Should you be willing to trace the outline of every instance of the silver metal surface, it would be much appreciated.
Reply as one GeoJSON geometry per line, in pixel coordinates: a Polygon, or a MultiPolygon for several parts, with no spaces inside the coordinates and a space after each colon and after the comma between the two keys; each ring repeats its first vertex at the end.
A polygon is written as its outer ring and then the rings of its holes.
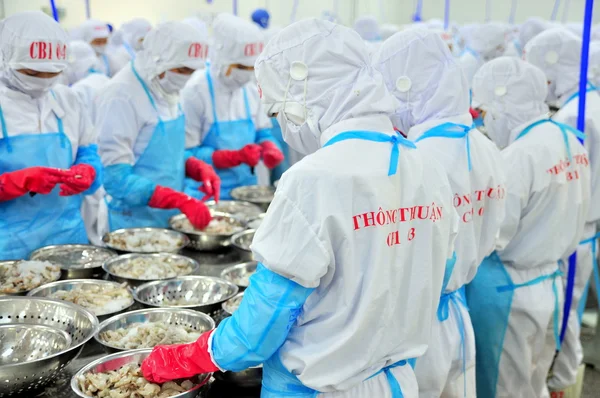
{"type": "Polygon", "coordinates": [[[98,276],[102,273],[101,267],[105,261],[118,255],[116,252],[110,249],[89,245],[56,245],[41,248],[33,252],[29,258],[32,261],[47,261],[57,265],[62,269],[62,279],[83,279],[98,276]]]}
{"type": "Polygon", "coordinates": [[[71,339],[71,343],[69,347],[46,357],[34,361],[17,364],[0,366],[0,397],[14,396],[19,393],[29,397],[29,391],[42,387],[55,379],[63,368],[76,358],[85,343],[92,339],[98,324],[96,317],[90,312],[79,306],[69,303],[51,299],[32,297],[0,297],[0,324],[44,325],[68,333],[71,339]]]}
{"type": "MultiPolygon", "coordinates": [[[[120,283],[111,281],[88,279],[81,279],[79,280],[69,280],[53,282],[34,289],[28,293],[28,296],[37,297],[48,297],[58,291],[70,291],[74,289],[88,290],[95,287],[99,287],[102,289],[106,289],[110,287],[121,287],[120,283]]],[[[93,314],[101,321],[109,318],[130,308],[135,302],[129,289],[127,289],[130,297],[129,303],[125,306],[117,311],[98,314],[93,314]]]]}
{"type": "Polygon", "coordinates": [[[233,372],[229,371],[225,372],[214,372],[214,378],[230,385],[234,385],[241,388],[250,388],[261,387],[262,382],[263,369],[261,365],[260,367],[251,368],[238,372],[233,372]]]}
{"type": "Polygon", "coordinates": [[[120,254],[127,253],[156,253],[160,252],[177,253],[189,244],[189,239],[187,235],[170,229],[152,228],[131,228],[127,229],[121,229],[105,234],[102,239],[108,248],[115,250],[120,254]],[[130,248],[115,244],[114,239],[122,238],[127,235],[134,235],[136,234],[140,235],[143,234],[150,234],[167,237],[178,241],[178,244],[171,248],[163,250],[147,251],[137,250],[134,248],[130,248]]]}
{"type": "Polygon", "coordinates": [[[266,213],[261,213],[260,215],[253,219],[248,222],[247,225],[248,229],[253,229],[255,230],[259,228],[263,221],[266,215],[266,213]]]}
{"type": "Polygon", "coordinates": [[[246,222],[259,216],[263,211],[260,207],[248,202],[233,200],[222,200],[217,203],[214,201],[209,201],[205,203],[210,209],[216,212],[225,213],[230,214],[239,219],[246,222]]]}
{"type": "Polygon", "coordinates": [[[240,289],[244,289],[249,286],[249,278],[256,272],[257,266],[257,261],[252,261],[235,265],[227,268],[221,272],[220,276],[221,278],[237,285],[240,289]]]}
{"type": "MultiPolygon", "coordinates": [[[[186,234],[190,241],[188,247],[200,251],[212,251],[229,245],[231,237],[233,236],[235,232],[230,234],[213,234],[200,231],[186,231],[176,228],[175,224],[180,221],[186,218],[186,216],[182,214],[171,217],[168,224],[176,231],[186,234]]],[[[232,226],[236,227],[239,231],[245,229],[245,222],[229,214],[225,213],[213,212],[213,219],[226,222],[232,226]]]]}
{"type": "MultiPolygon", "coordinates": [[[[190,275],[196,273],[199,266],[198,262],[191,258],[182,255],[169,253],[139,254],[133,253],[120,256],[110,260],[103,265],[103,269],[111,278],[118,282],[127,283],[133,288],[148,282],[156,280],[166,280],[164,279],[153,279],[149,280],[132,278],[119,275],[114,272],[114,267],[118,265],[125,264],[137,258],[154,259],[157,261],[178,261],[187,262],[191,268],[190,275]]],[[[173,278],[165,278],[169,280],[173,278]]]]}
{"type": "Polygon", "coordinates": [[[258,206],[265,212],[274,198],[275,188],[270,186],[258,186],[244,186],[233,189],[230,193],[231,197],[237,200],[249,202],[258,206]]]}
{"type": "MultiPolygon", "coordinates": [[[[144,359],[151,353],[152,349],[142,349],[138,350],[127,351],[113,354],[100,358],[84,367],[71,378],[71,387],[74,393],[80,397],[87,398],[88,396],[81,391],[78,384],[78,378],[88,373],[97,373],[106,372],[118,369],[125,365],[132,364],[137,364],[141,366],[144,359]]],[[[198,386],[186,392],[170,397],[173,398],[191,398],[196,396],[202,386],[207,383],[212,374],[201,374],[189,379],[198,386]]]]}
{"type": "Polygon", "coordinates": [[[241,303],[244,296],[244,292],[238,294],[232,298],[222,303],[222,308],[225,313],[229,315],[232,315],[239,307],[241,303]]]}
{"type": "MultiPolygon", "coordinates": [[[[0,292],[0,297],[7,296],[26,296],[32,289],[30,290],[26,290],[20,291],[16,293],[4,293],[0,292]]],[[[23,261],[27,261],[25,260],[8,260],[4,261],[0,261],[0,266],[8,265],[9,266],[15,265],[20,262],[23,261]]],[[[57,273],[56,278],[43,283],[48,283],[53,282],[60,279],[61,275],[60,273],[57,273]]]]}
{"type": "Polygon", "coordinates": [[[152,282],[139,286],[134,292],[134,299],[143,305],[149,307],[187,308],[202,312],[211,315],[221,309],[221,304],[237,294],[239,288],[232,283],[219,278],[202,276],[186,276],[169,280],[152,282]],[[176,300],[180,301],[177,303],[169,303],[176,300]]]}
{"type": "MultiPolygon", "coordinates": [[[[157,308],[153,309],[145,309],[129,312],[115,316],[105,321],[100,324],[93,338],[109,352],[117,352],[127,350],[113,345],[103,340],[100,336],[106,331],[124,328],[126,329],[134,324],[155,322],[159,322],[170,325],[183,326],[192,329],[201,333],[215,328],[215,322],[209,315],[195,311],[176,308],[157,308]]],[[[140,348],[154,348],[152,347],[137,347],[140,348]]]]}
{"type": "Polygon", "coordinates": [[[255,234],[256,230],[252,229],[249,229],[238,233],[232,236],[231,241],[232,246],[239,254],[245,261],[253,261],[253,256],[250,247],[255,234]]]}
{"type": "Polygon", "coordinates": [[[44,358],[57,353],[66,349],[71,345],[71,336],[64,331],[43,325],[13,324],[0,325],[0,366],[8,365],[33,361],[44,358]]]}

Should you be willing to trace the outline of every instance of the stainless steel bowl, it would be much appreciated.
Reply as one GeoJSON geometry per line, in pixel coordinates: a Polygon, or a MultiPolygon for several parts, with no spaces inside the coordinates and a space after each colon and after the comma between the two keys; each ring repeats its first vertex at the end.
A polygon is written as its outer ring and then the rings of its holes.
{"type": "Polygon", "coordinates": [[[102,272],[101,266],[105,261],[118,255],[115,251],[105,248],[89,245],[57,245],[40,248],[32,253],[29,258],[32,261],[47,261],[57,265],[62,269],[62,279],[84,279],[101,276],[102,272]]]}
{"type": "Polygon", "coordinates": [[[225,372],[214,372],[214,378],[230,385],[232,384],[238,387],[243,388],[253,388],[260,387],[262,383],[263,368],[261,366],[257,367],[251,368],[238,372],[233,372],[229,371],[225,372]]]}
{"type": "Polygon", "coordinates": [[[46,357],[29,362],[0,366],[0,397],[5,397],[21,394],[25,396],[30,396],[32,391],[56,379],[62,369],[78,356],[85,343],[92,339],[98,324],[96,317],[90,312],[79,306],[69,303],[51,299],[32,297],[0,297],[0,324],[39,325],[44,325],[67,333],[71,339],[69,347],[46,357]]]}
{"type": "Polygon", "coordinates": [[[0,367],[17,363],[21,363],[33,361],[50,356],[66,349],[71,345],[71,336],[64,331],[43,325],[13,324],[0,325],[0,367]]]}
{"type": "Polygon", "coordinates": [[[266,213],[261,213],[260,215],[255,218],[254,218],[247,223],[248,230],[249,229],[253,229],[255,230],[259,228],[263,221],[266,215],[266,213]]]}
{"type": "Polygon", "coordinates": [[[243,186],[234,189],[230,192],[231,197],[237,200],[249,202],[258,206],[265,212],[274,198],[275,188],[270,186],[243,186]]]}
{"type": "MultiPolygon", "coordinates": [[[[23,296],[27,295],[28,292],[34,289],[29,289],[31,290],[24,290],[13,293],[8,293],[0,292],[0,297],[5,296],[23,296]]],[[[0,266],[13,266],[20,262],[26,260],[9,260],[5,261],[0,261],[0,266]]],[[[61,271],[60,273],[58,269],[55,276],[54,274],[51,280],[46,281],[41,284],[53,282],[59,280],[61,276],[61,271]]],[[[55,265],[53,266],[57,267],[59,266],[55,265]]]]}
{"type": "MultiPolygon", "coordinates": [[[[74,289],[88,290],[99,286],[101,290],[111,287],[120,287],[120,284],[116,282],[102,280],[84,279],[78,280],[67,280],[50,283],[34,289],[28,293],[28,296],[37,297],[49,297],[54,293],[60,291],[70,291],[74,289]]],[[[135,303],[131,293],[127,288],[129,295],[129,302],[117,311],[94,314],[101,321],[109,318],[128,309],[135,303]]]]}
{"type": "Polygon", "coordinates": [[[231,244],[233,247],[240,255],[245,261],[253,261],[253,255],[250,249],[250,246],[254,237],[256,230],[253,229],[249,229],[238,233],[232,236],[231,240],[231,244]]]}
{"type": "Polygon", "coordinates": [[[241,289],[246,289],[249,285],[249,278],[256,272],[257,266],[257,261],[252,261],[235,265],[227,268],[221,272],[220,276],[221,278],[237,285],[241,289]]]}
{"type": "MultiPolygon", "coordinates": [[[[228,234],[217,234],[207,233],[200,230],[194,230],[192,231],[179,228],[178,223],[186,219],[185,215],[181,214],[171,218],[169,221],[170,226],[176,231],[186,234],[190,240],[189,248],[199,251],[212,251],[229,245],[231,237],[233,236],[235,232],[228,234]]],[[[229,214],[215,212],[213,215],[213,219],[226,223],[237,229],[237,232],[242,231],[245,227],[245,223],[229,214]]]]}
{"type": "MultiPolygon", "coordinates": [[[[83,393],[79,387],[78,379],[88,373],[98,373],[107,372],[113,370],[117,370],[125,365],[132,364],[137,364],[141,366],[144,359],[151,353],[152,349],[140,349],[112,354],[101,358],[84,367],[71,378],[71,389],[78,397],[87,398],[89,397],[83,393]]],[[[207,384],[212,374],[208,373],[195,376],[189,380],[198,385],[189,391],[170,397],[173,398],[191,398],[196,397],[206,383],[207,384]]]]}
{"type": "Polygon", "coordinates": [[[168,253],[157,253],[153,254],[128,254],[117,257],[110,260],[103,265],[103,268],[106,273],[110,275],[111,279],[123,283],[128,283],[133,288],[148,282],[150,281],[172,279],[174,278],[158,279],[138,279],[125,276],[115,273],[114,269],[117,265],[126,264],[138,258],[142,258],[159,261],[181,261],[189,264],[191,270],[188,275],[193,274],[198,271],[199,266],[198,262],[188,257],[176,254],[168,253]]]}
{"type": "MultiPolygon", "coordinates": [[[[170,308],[156,308],[154,309],[145,309],[129,312],[115,316],[105,321],[100,324],[93,338],[100,344],[110,353],[128,350],[128,348],[123,348],[112,344],[102,339],[101,335],[105,332],[124,328],[126,329],[135,324],[155,322],[160,322],[169,325],[183,326],[201,333],[211,330],[215,328],[215,322],[211,317],[203,313],[186,309],[170,308]]],[[[147,348],[154,348],[152,347],[136,347],[136,349],[147,348]]]]}
{"type": "Polygon", "coordinates": [[[130,228],[117,230],[108,233],[103,236],[103,241],[107,247],[116,251],[120,254],[129,253],[157,253],[161,252],[172,253],[177,253],[189,244],[189,238],[184,234],[170,229],[152,228],[130,228]],[[127,236],[137,236],[140,240],[144,240],[148,241],[152,239],[163,238],[169,241],[173,241],[173,245],[167,245],[159,250],[144,250],[128,247],[117,240],[125,238],[127,236]]]}
{"type": "Polygon", "coordinates": [[[224,312],[228,315],[232,315],[239,307],[242,301],[244,296],[244,292],[238,294],[232,298],[222,303],[222,308],[224,312]]]}
{"type": "Polygon", "coordinates": [[[138,302],[147,307],[156,307],[187,308],[202,312],[211,315],[216,314],[221,308],[221,304],[237,294],[238,290],[237,286],[220,278],[203,276],[186,276],[169,280],[152,282],[139,286],[134,292],[134,299],[138,302]]]}
{"type": "Polygon", "coordinates": [[[216,212],[229,214],[245,222],[255,218],[260,215],[263,211],[260,207],[248,202],[235,200],[222,200],[217,203],[214,201],[209,201],[205,203],[212,211],[216,212]]]}

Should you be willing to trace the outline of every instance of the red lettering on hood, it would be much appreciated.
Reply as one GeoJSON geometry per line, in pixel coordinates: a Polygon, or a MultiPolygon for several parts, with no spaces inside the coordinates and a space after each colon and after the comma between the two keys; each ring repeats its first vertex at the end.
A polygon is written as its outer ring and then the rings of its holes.
{"type": "Polygon", "coordinates": [[[189,48],[188,51],[188,56],[192,58],[199,58],[206,59],[208,54],[208,46],[200,43],[192,43],[189,48]]]}
{"type": "Polygon", "coordinates": [[[255,43],[249,43],[245,45],[244,54],[245,56],[249,57],[253,56],[257,56],[262,52],[264,47],[264,43],[262,42],[259,42],[255,43]]]}
{"type": "Polygon", "coordinates": [[[67,53],[67,49],[66,44],[59,43],[45,42],[32,42],[29,49],[29,54],[31,59],[36,60],[50,60],[54,59],[61,60],[66,60],[67,53]]]}
{"type": "Polygon", "coordinates": [[[263,92],[261,87],[260,84],[257,85],[258,87],[259,98],[262,99],[263,97],[263,92]]]}

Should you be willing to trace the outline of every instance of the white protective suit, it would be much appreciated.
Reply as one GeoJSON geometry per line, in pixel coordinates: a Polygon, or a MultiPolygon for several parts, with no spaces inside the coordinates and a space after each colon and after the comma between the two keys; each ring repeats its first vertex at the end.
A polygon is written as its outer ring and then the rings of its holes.
{"type": "Polygon", "coordinates": [[[393,24],[382,24],[380,30],[381,36],[381,40],[384,41],[386,40],[401,30],[400,26],[393,24]]]}
{"type": "MultiPolygon", "coordinates": [[[[194,151],[194,156],[212,165],[212,153],[205,156],[200,154],[202,146],[208,146],[208,142],[212,142],[216,133],[210,134],[217,124],[252,120],[253,133],[238,129],[235,137],[225,136],[225,127],[221,128],[223,136],[221,142],[225,145],[217,148],[210,144],[212,149],[237,150],[256,141],[249,142],[247,138],[254,134],[260,136],[262,131],[268,135],[263,138],[269,138],[272,125],[261,104],[252,71],[233,70],[230,76],[224,75],[231,64],[239,64],[252,67],[264,45],[264,34],[257,25],[229,14],[220,14],[214,22],[212,43],[209,49],[210,66],[207,70],[195,73],[182,92],[182,104],[186,118],[186,149],[194,151]],[[242,72],[248,80],[241,82],[236,82],[236,72],[242,72]],[[213,93],[211,91],[209,81],[212,85],[213,93]]],[[[228,171],[217,170],[222,180],[222,198],[227,199],[231,189],[237,187],[236,183],[243,178],[229,175],[228,171]]],[[[259,185],[269,185],[269,171],[261,162],[256,169],[259,185]]],[[[197,191],[195,182],[190,181],[188,194],[193,194],[197,191]]],[[[251,176],[246,185],[256,184],[251,176]]]]}
{"type": "MultiPolygon", "coordinates": [[[[132,65],[121,70],[96,97],[95,129],[99,138],[100,155],[107,174],[104,187],[109,191],[110,176],[108,172],[109,166],[124,165],[135,165],[147,149],[159,122],[169,122],[181,117],[180,95],[166,93],[159,81],[159,74],[173,68],[186,67],[193,69],[202,69],[206,63],[202,51],[194,51],[207,45],[208,39],[193,27],[179,22],[168,22],[154,29],[146,36],[144,47],[139,53],[132,65]],[[144,87],[147,87],[154,103],[150,102],[144,87]],[[144,85],[141,84],[134,72],[134,68],[144,85]]],[[[100,237],[110,229],[106,200],[100,203],[99,222],[100,237]]],[[[124,191],[130,187],[121,187],[124,191]]]]}
{"type": "Polygon", "coordinates": [[[459,57],[460,64],[467,78],[469,85],[471,85],[473,77],[479,68],[485,63],[503,54],[505,50],[505,38],[506,28],[503,24],[497,23],[484,23],[486,24],[476,25],[468,30],[468,34],[465,38],[466,42],[463,52],[459,57]]]}
{"type": "Polygon", "coordinates": [[[519,30],[519,40],[522,51],[529,41],[539,34],[545,30],[549,28],[548,22],[541,18],[537,17],[533,17],[526,20],[521,26],[519,30]]]}
{"type": "MultiPolygon", "coordinates": [[[[553,369],[553,375],[548,384],[553,389],[560,390],[575,384],[577,371],[583,359],[583,352],[579,338],[580,332],[581,315],[578,310],[592,272],[594,261],[592,257],[592,239],[596,233],[596,224],[600,218],[600,97],[597,90],[590,90],[586,95],[585,146],[588,151],[591,171],[591,204],[582,241],[588,241],[578,248],[576,277],[570,316],[564,343],[553,369]]],[[[572,33],[562,28],[556,28],[545,31],[529,42],[526,48],[526,60],[542,69],[549,82],[549,99],[555,100],[560,109],[552,118],[556,121],[577,128],[578,110],[579,102],[578,98],[581,51],[582,40],[572,33]]],[[[565,281],[567,268],[565,267],[565,281]]],[[[565,258],[565,264],[569,264],[565,258]]]]}
{"type": "Polygon", "coordinates": [[[97,61],[96,55],[92,47],[84,41],[77,40],[69,43],[69,54],[68,56],[69,64],[68,68],[64,71],[64,83],[67,85],[72,85],[84,78],[89,74],[93,72],[97,61]]]}
{"type": "Polygon", "coordinates": [[[366,43],[368,48],[369,48],[370,54],[374,54],[378,49],[382,42],[382,34],[377,18],[373,16],[368,15],[357,18],[354,24],[354,29],[366,43]]]}
{"type": "MultiPolygon", "coordinates": [[[[256,64],[257,77],[263,93],[262,99],[269,114],[277,113],[287,143],[293,148],[308,155],[284,174],[265,219],[255,236],[252,247],[255,258],[269,270],[306,289],[314,289],[298,311],[294,311],[293,322],[280,344],[265,339],[269,357],[264,366],[262,397],[314,397],[335,398],[364,397],[418,397],[418,388],[413,371],[406,360],[423,355],[427,347],[430,328],[438,302],[446,260],[452,256],[457,217],[451,202],[451,193],[444,170],[438,164],[396,133],[386,115],[394,111],[396,101],[386,90],[381,75],[372,68],[365,46],[355,31],[319,19],[308,19],[289,26],[270,42],[256,64]],[[359,134],[348,136],[350,130],[359,134]]],[[[222,325],[213,336],[222,353],[224,340],[233,330],[222,325]]],[[[247,311],[243,302],[237,315],[239,321],[247,311]]],[[[261,347],[251,350],[255,353],[267,352],[261,347]]],[[[244,323],[251,330],[255,327],[252,322],[244,323]]],[[[266,292],[269,286],[256,286],[266,292]]]]}
{"type": "Polygon", "coordinates": [[[463,287],[473,279],[482,260],[494,251],[497,233],[504,217],[505,195],[504,167],[499,151],[494,144],[477,130],[471,128],[473,122],[469,110],[469,91],[467,82],[457,62],[437,33],[423,30],[411,30],[397,35],[385,42],[374,62],[375,67],[382,72],[388,88],[402,104],[391,117],[395,127],[408,133],[408,139],[416,143],[419,150],[425,151],[439,161],[447,171],[453,194],[454,205],[461,220],[455,248],[457,259],[453,270],[448,270],[438,314],[438,323],[434,321],[429,350],[417,363],[416,372],[420,398],[459,397],[475,397],[475,338],[466,304],[463,287]]]}
{"type": "Polygon", "coordinates": [[[501,152],[505,162],[507,187],[506,218],[502,225],[497,243],[497,251],[483,261],[475,278],[467,287],[467,297],[476,337],[476,368],[478,397],[548,397],[546,380],[557,345],[555,337],[558,333],[563,294],[558,261],[574,250],[582,233],[589,206],[590,174],[586,151],[572,131],[562,125],[555,124],[548,119],[548,109],[544,102],[547,92],[546,78],[540,70],[521,60],[510,57],[502,57],[483,66],[474,78],[473,95],[485,111],[484,123],[494,142],[500,147],[507,147],[501,152]]]}
{"type": "MultiPolygon", "coordinates": [[[[81,40],[82,40],[91,45],[91,43],[94,39],[105,38],[110,38],[110,32],[106,23],[98,20],[90,19],[80,25],[81,40]]],[[[97,58],[96,64],[94,68],[98,71],[110,77],[114,75],[113,70],[115,66],[112,60],[112,56],[107,52],[108,44],[107,46],[94,48],[97,58]]]]}
{"type": "Polygon", "coordinates": [[[141,51],[143,47],[143,40],[145,36],[152,28],[151,22],[143,18],[135,18],[123,24],[120,29],[119,32],[122,38],[122,44],[113,47],[110,55],[113,76],[124,67],[130,63],[135,57],[137,52],[141,51]]]}

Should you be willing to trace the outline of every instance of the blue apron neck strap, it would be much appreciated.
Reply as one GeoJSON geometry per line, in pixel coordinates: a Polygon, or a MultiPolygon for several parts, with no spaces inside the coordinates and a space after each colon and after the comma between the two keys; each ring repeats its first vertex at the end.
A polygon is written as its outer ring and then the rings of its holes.
{"type": "Polygon", "coordinates": [[[123,42],[123,46],[131,57],[132,59],[132,60],[136,58],[136,54],[135,52],[129,44],[125,42],[123,42]]]}
{"type": "Polygon", "coordinates": [[[354,139],[376,142],[387,142],[392,143],[392,151],[390,160],[390,164],[388,172],[388,176],[396,175],[399,159],[399,150],[398,145],[400,145],[411,148],[416,148],[414,143],[406,139],[396,132],[391,136],[380,132],[364,131],[349,131],[337,135],[328,141],[323,147],[326,147],[342,141],[354,139]]]}
{"type": "MultiPolygon", "coordinates": [[[[594,91],[598,91],[598,88],[590,82],[589,81],[587,82],[586,93],[588,93],[594,91]]],[[[575,99],[579,97],[579,91],[578,91],[574,93],[565,101],[564,106],[566,105],[575,99]]]]}
{"type": "Polygon", "coordinates": [[[216,109],[216,103],[214,87],[212,78],[209,69],[207,69],[206,72],[207,81],[209,90],[209,92],[211,99],[213,118],[213,125],[218,125],[218,121],[216,109]]]}
{"type": "Polygon", "coordinates": [[[457,139],[466,138],[466,146],[468,166],[468,170],[471,171],[472,169],[469,132],[472,130],[472,127],[460,124],[448,122],[440,125],[436,126],[431,129],[427,131],[416,140],[417,143],[423,139],[437,137],[457,139]]]}
{"type": "Polygon", "coordinates": [[[7,151],[12,154],[12,146],[11,146],[6,123],[2,107],[0,104],[0,123],[1,125],[3,138],[6,140],[7,146],[7,151]]]}
{"type": "Polygon", "coordinates": [[[247,118],[249,120],[253,119],[252,118],[250,110],[250,108],[247,93],[246,89],[244,86],[243,91],[244,101],[247,118]]]}
{"type": "Polygon", "coordinates": [[[110,65],[108,61],[108,56],[107,58],[106,54],[102,54],[103,63],[104,63],[106,68],[107,74],[107,76],[111,77],[111,72],[110,65]]]}
{"type": "Polygon", "coordinates": [[[134,65],[133,61],[131,61],[131,68],[135,76],[141,85],[145,92],[152,106],[155,110],[159,116],[158,115],[160,121],[160,113],[159,115],[158,109],[152,96],[148,88],[138,73],[134,65]]]}
{"type": "Polygon", "coordinates": [[[515,141],[523,137],[529,133],[533,128],[539,125],[550,122],[550,119],[543,119],[538,121],[537,121],[529,125],[524,129],[519,134],[516,138],[515,141]]]}
{"type": "Polygon", "coordinates": [[[572,161],[572,156],[568,139],[568,135],[567,132],[570,132],[583,142],[585,139],[585,134],[574,128],[565,124],[559,123],[555,121],[551,120],[549,121],[556,126],[561,130],[565,144],[569,161],[572,161]]]}

